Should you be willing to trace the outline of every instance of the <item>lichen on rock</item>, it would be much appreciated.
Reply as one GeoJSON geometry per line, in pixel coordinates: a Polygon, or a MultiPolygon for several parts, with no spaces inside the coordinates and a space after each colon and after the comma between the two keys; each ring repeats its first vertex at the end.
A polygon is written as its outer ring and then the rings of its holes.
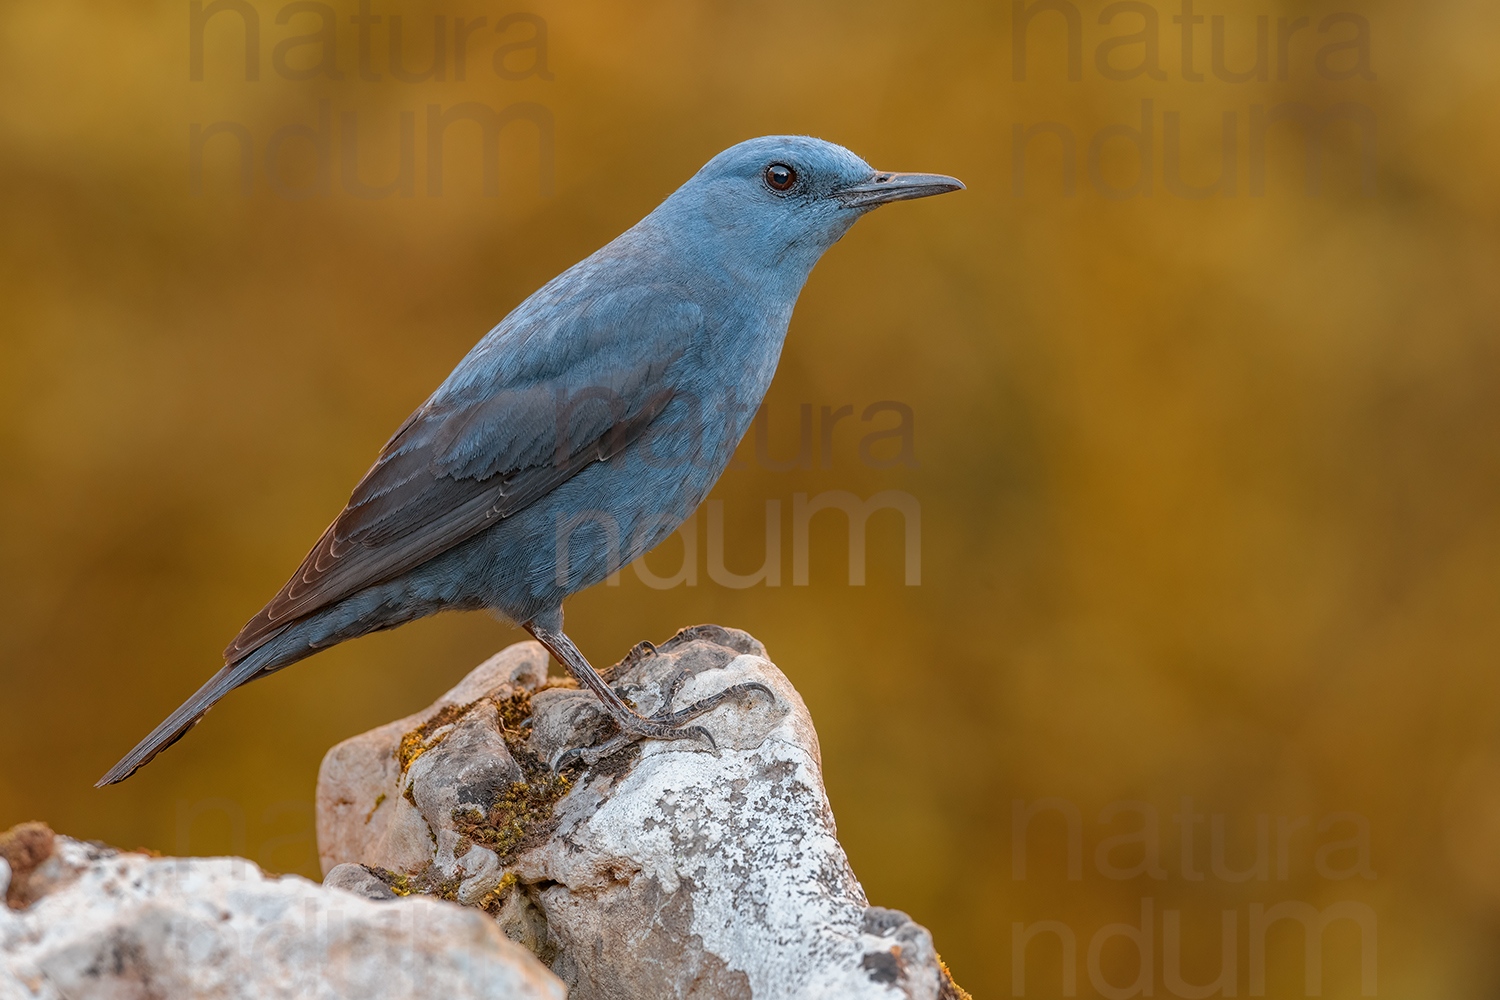
{"type": "Polygon", "coordinates": [[[962,997],[936,955],[929,933],[902,913],[870,906],[839,845],[823,784],[817,735],[799,695],[753,637],[727,628],[700,626],[682,631],[657,649],[643,643],[604,675],[643,715],[683,707],[735,684],[758,681],[776,696],[722,704],[697,721],[713,734],[716,752],[694,740],[641,743],[588,767],[557,773],[548,765],[570,747],[597,744],[614,727],[592,694],[546,677],[546,652],[536,643],[518,643],[488,661],[426,711],[345,742],[331,750],[320,774],[318,801],[320,855],[330,879],[388,898],[406,893],[434,895],[489,911],[509,938],[526,946],[567,983],[573,1000],[609,997],[815,997],[950,1000],[962,997]]]}
{"type": "Polygon", "coordinates": [[[79,997],[192,997],[207,1000],[289,1000],[293,998],[387,1000],[429,995],[452,1000],[564,1000],[564,985],[525,948],[508,939],[489,916],[419,896],[373,903],[368,886],[352,894],[296,876],[275,877],[241,858],[164,858],[71,840],[33,822],[0,835],[0,889],[9,903],[0,907],[0,997],[51,1000],[79,997]]]}

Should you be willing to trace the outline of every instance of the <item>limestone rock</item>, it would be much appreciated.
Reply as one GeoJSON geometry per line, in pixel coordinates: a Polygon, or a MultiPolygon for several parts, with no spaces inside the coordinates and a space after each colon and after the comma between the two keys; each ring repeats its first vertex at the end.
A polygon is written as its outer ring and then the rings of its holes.
{"type": "Polygon", "coordinates": [[[644,714],[685,707],[735,684],[758,680],[775,694],[728,701],[698,720],[715,738],[717,753],[698,741],[648,742],[562,775],[550,766],[566,748],[599,742],[613,727],[593,695],[545,677],[546,654],[537,643],[520,643],[486,662],[428,710],[347,741],[330,751],[319,777],[318,812],[320,855],[329,880],[371,895],[429,893],[479,906],[567,982],[572,1000],[687,998],[805,998],[941,1000],[960,996],[935,953],[929,933],[900,912],[870,906],[839,844],[823,784],[817,734],[800,696],[753,637],[715,625],[687,629],[654,651],[643,644],[607,673],[608,681],[644,714]]]}
{"type": "Polygon", "coordinates": [[[25,824],[0,838],[0,946],[0,998],[142,997],[265,1000],[272,998],[404,998],[415,997],[563,1000],[565,989],[528,951],[506,939],[483,913],[420,897],[379,904],[293,876],[272,877],[239,858],[157,858],[57,837],[40,824],[25,824]]]}
{"type": "MultiPolygon", "coordinates": [[[[535,690],[546,682],[548,654],[537,642],[516,643],[478,666],[458,685],[425,710],[342,742],[326,754],[320,769],[317,788],[317,835],[321,865],[325,875],[339,862],[379,857],[386,867],[399,870],[417,869],[433,858],[436,833],[449,829],[444,816],[434,814],[435,830],[414,803],[401,802],[404,790],[412,785],[406,772],[415,764],[422,765],[411,778],[422,778],[440,758],[422,762],[427,747],[444,743],[455,722],[469,715],[478,731],[463,738],[485,740],[495,716],[473,711],[482,702],[492,705],[535,690]]],[[[513,761],[498,752],[486,762],[508,773],[513,761]]],[[[503,739],[498,746],[490,740],[491,751],[503,751],[503,739]]],[[[443,845],[451,852],[457,835],[443,845]]],[[[429,809],[440,804],[428,799],[429,809]]]]}

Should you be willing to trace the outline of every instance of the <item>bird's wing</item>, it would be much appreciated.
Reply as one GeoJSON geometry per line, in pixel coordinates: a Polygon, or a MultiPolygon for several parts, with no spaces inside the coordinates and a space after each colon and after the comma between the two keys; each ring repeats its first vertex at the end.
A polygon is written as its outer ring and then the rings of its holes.
{"type": "Polygon", "coordinates": [[[354,490],[346,508],[326,530],[290,581],[245,627],[225,651],[226,663],[238,662],[290,623],[368,587],[399,576],[538,500],[593,462],[607,460],[639,436],[671,399],[667,370],[689,350],[702,319],[699,307],[668,291],[647,286],[552,305],[538,322],[508,320],[477,345],[433,397],[407,419],[354,490]]]}

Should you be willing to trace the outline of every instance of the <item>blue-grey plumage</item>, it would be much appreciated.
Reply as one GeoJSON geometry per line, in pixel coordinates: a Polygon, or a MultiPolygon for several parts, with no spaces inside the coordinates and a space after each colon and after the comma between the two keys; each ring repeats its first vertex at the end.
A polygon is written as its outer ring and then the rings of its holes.
{"type": "Polygon", "coordinates": [[[645,552],[677,528],[709,493],[747,429],[773,377],[796,299],[818,259],[866,212],[881,204],[961,189],[962,183],[943,175],[879,173],[845,148],[806,136],[771,136],[746,141],[723,151],[630,230],[532,294],[477,344],[424,404],[397,431],[293,578],[228,646],[225,667],[102,778],[99,785],[121,781],[186,732],[227,691],[339,642],[449,609],[490,609],[529,629],[603,703],[621,729],[618,740],[707,734],[684,726],[704,705],[650,721],[637,716],[607,687],[561,631],[561,602],[645,552]]]}

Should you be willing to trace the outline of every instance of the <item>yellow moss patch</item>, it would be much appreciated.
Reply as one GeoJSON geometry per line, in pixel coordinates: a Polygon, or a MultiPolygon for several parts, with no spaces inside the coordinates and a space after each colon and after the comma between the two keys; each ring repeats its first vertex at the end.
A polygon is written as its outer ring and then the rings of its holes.
{"type": "Polygon", "coordinates": [[[477,702],[473,702],[460,706],[444,706],[429,719],[402,736],[394,752],[403,775],[419,756],[441,743],[447,734],[432,735],[438,730],[455,722],[464,716],[477,702]]]}
{"type": "MultiPolygon", "coordinates": [[[[504,698],[481,699],[463,706],[447,706],[402,737],[394,753],[403,775],[422,754],[440,745],[448,733],[440,731],[474,710],[494,709],[499,730],[523,776],[501,792],[487,810],[471,806],[453,811],[452,820],[459,837],[454,854],[461,856],[474,844],[493,850],[502,866],[508,866],[523,850],[546,839],[555,827],[555,805],[573,786],[570,778],[554,771],[526,746],[534,692],[522,688],[504,698]]],[[[444,877],[429,863],[423,870],[408,874],[376,873],[399,895],[419,893],[456,901],[461,879],[444,877]]],[[[497,885],[473,905],[497,915],[518,881],[514,872],[506,871],[497,885]]],[[[538,691],[556,687],[577,687],[570,678],[549,679],[538,691]]],[[[402,794],[414,805],[412,786],[408,782],[402,794]]]]}
{"type": "Polygon", "coordinates": [[[939,955],[937,959],[940,970],[940,983],[939,1000],[973,1000],[970,994],[954,982],[950,971],[939,955]]]}
{"type": "Polygon", "coordinates": [[[377,797],[374,803],[364,819],[367,826],[376,812],[386,799],[386,794],[382,792],[377,797]]]}
{"type": "Polygon", "coordinates": [[[496,886],[482,897],[475,905],[493,915],[497,915],[502,907],[506,896],[517,884],[518,879],[514,872],[507,871],[496,886]]]}
{"type": "Polygon", "coordinates": [[[502,864],[508,864],[526,847],[545,839],[554,826],[554,806],[571,789],[571,779],[548,768],[526,745],[525,723],[532,716],[531,691],[521,690],[495,703],[498,724],[514,759],[521,769],[523,778],[504,789],[486,813],[454,812],[455,827],[464,838],[495,851],[502,864]]]}

